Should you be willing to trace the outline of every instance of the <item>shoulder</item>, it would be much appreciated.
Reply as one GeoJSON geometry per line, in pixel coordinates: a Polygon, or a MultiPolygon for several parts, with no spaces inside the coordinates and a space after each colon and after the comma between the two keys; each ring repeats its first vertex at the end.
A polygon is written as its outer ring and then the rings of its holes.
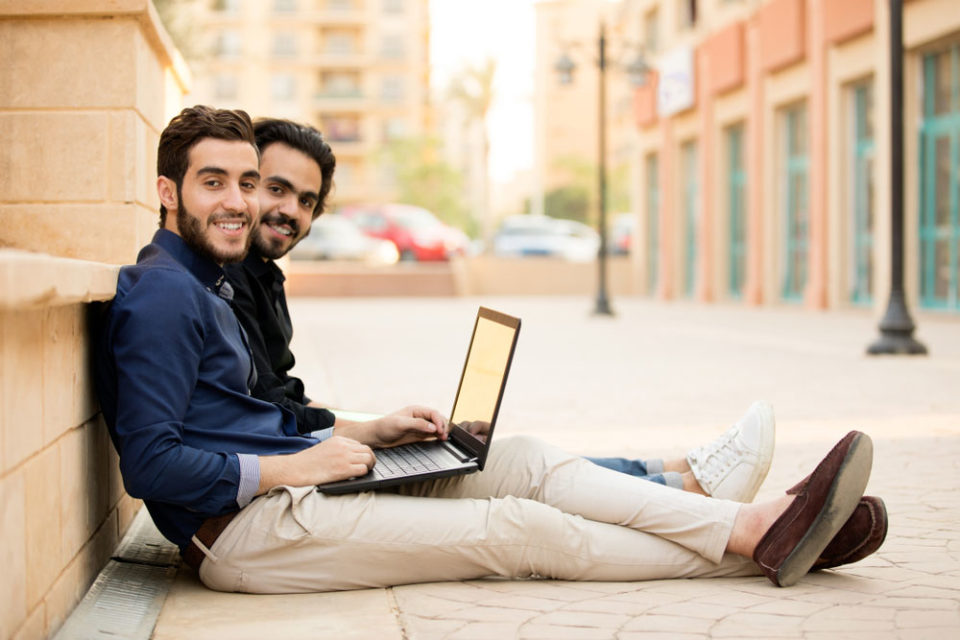
{"type": "Polygon", "coordinates": [[[200,320],[204,314],[204,288],[197,279],[177,262],[171,261],[144,262],[122,268],[119,275],[117,294],[112,306],[112,314],[119,318],[134,318],[148,325],[178,321],[200,320]]]}

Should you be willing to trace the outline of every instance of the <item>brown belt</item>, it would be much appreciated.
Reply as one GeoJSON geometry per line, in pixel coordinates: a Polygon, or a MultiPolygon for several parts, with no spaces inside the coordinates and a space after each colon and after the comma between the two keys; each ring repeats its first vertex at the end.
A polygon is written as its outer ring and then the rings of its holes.
{"type": "MultiPolygon", "coordinates": [[[[193,535],[198,539],[209,549],[233,519],[238,515],[239,511],[210,518],[203,522],[199,529],[193,535]]],[[[206,555],[192,539],[181,555],[187,565],[198,571],[206,555]]]]}

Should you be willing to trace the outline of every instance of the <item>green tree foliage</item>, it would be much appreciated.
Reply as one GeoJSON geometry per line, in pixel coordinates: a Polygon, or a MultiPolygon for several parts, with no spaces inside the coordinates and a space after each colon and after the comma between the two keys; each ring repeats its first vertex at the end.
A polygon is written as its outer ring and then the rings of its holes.
{"type": "Polygon", "coordinates": [[[395,179],[398,201],[423,207],[431,211],[447,224],[461,229],[471,236],[476,234],[476,223],[469,214],[462,200],[463,176],[441,157],[439,140],[428,137],[415,137],[390,141],[378,159],[391,168],[395,179]]]}
{"type": "Polygon", "coordinates": [[[195,13],[197,9],[197,0],[153,0],[154,5],[165,28],[176,46],[187,61],[199,61],[206,55],[200,44],[200,31],[196,28],[195,13]]]}
{"type": "MultiPolygon", "coordinates": [[[[545,213],[551,216],[576,220],[591,225],[595,224],[598,216],[598,169],[596,164],[585,160],[578,156],[567,156],[556,161],[554,165],[566,178],[566,184],[549,191],[545,196],[545,213]]],[[[606,187],[607,213],[613,213],[629,210],[629,167],[624,163],[607,170],[606,187]]]]}

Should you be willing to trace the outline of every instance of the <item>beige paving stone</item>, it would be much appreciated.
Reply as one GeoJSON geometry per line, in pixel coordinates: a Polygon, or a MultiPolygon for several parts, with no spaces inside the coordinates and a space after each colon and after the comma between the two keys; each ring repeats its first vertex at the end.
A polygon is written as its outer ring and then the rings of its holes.
{"type": "Polygon", "coordinates": [[[629,616],[614,614],[607,614],[577,611],[555,611],[532,618],[532,624],[540,624],[562,626],[585,626],[612,629],[619,628],[629,620],[629,616]]]}
{"type": "Polygon", "coordinates": [[[692,633],[708,633],[715,621],[698,618],[694,618],[686,616],[645,614],[639,617],[634,618],[621,627],[626,631],[646,631],[692,633]]]}
{"type": "Polygon", "coordinates": [[[717,638],[738,637],[785,638],[802,637],[802,633],[795,619],[783,616],[751,613],[736,613],[717,621],[711,628],[711,636],[717,638]]]}
{"type": "Polygon", "coordinates": [[[733,607],[710,604],[694,601],[690,601],[658,607],[650,610],[648,613],[655,615],[685,615],[696,618],[719,619],[740,610],[740,607],[733,607]]]}
{"type": "Polygon", "coordinates": [[[446,638],[459,629],[469,624],[462,621],[452,620],[439,620],[408,615],[404,613],[400,615],[403,633],[408,640],[433,640],[439,638],[446,638]]]}
{"type": "Polygon", "coordinates": [[[896,616],[896,627],[904,629],[926,627],[947,627],[955,629],[960,629],[960,612],[955,605],[954,609],[933,611],[927,610],[898,610],[896,616]]]}
{"type": "Polygon", "coordinates": [[[466,621],[495,622],[524,622],[537,616],[537,612],[526,610],[501,607],[474,606],[436,613],[433,617],[440,619],[452,619],[466,621]]]}
{"type": "Polygon", "coordinates": [[[575,627],[535,624],[527,624],[520,628],[517,638],[528,640],[605,640],[611,638],[614,630],[601,628],[575,627]]]}
{"type": "Polygon", "coordinates": [[[238,640],[262,640],[266,638],[283,638],[287,640],[312,640],[319,637],[401,639],[402,635],[385,591],[380,589],[321,594],[302,594],[263,596],[214,592],[203,587],[192,572],[181,571],[168,596],[152,640],[181,640],[186,637],[195,640],[219,640],[223,638],[234,638],[238,640]]]}
{"type": "Polygon", "coordinates": [[[839,633],[848,629],[867,630],[877,633],[882,633],[894,630],[896,626],[892,616],[870,617],[846,616],[847,610],[854,611],[862,610],[857,607],[837,607],[819,613],[803,621],[802,629],[812,631],[833,631],[839,633]]]}
{"type": "Polygon", "coordinates": [[[478,604],[489,607],[497,607],[502,606],[511,608],[541,612],[546,611],[551,611],[565,606],[564,601],[551,600],[544,598],[535,597],[518,594],[514,595],[505,595],[499,594],[495,596],[483,598],[478,604]]]}
{"type": "Polygon", "coordinates": [[[672,633],[633,631],[622,631],[617,634],[617,640],[698,640],[710,637],[706,634],[698,634],[671,632],[672,633]]]}
{"type": "Polygon", "coordinates": [[[563,610],[583,612],[589,612],[624,615],[629,616],[640,616],[657,605],[652,604],[639,599],[632,601],[614,600],[610,598],[605,598],[572,603],[564,606],[563,610]]]}
{"type": "Polygon", "coordinates": [[[473,622],[465,625],[445,637],[451,640],[501,640],[505,638],[516,638],[519,634],[519,624],[507,623],[483,623],[473,622]]]}
{"type": "Polygon", "coordinates": [[[807,617],[813,615],[830,607],[832,605],[825,603],[813,603],[794,600],[788,596],[781,599],[760,604],[747,608],[750,613],[802,617],[807,617]]]}
{"type": "Polygon", "coordinates": [[[6,575],[0,582],[0,638],[11,637],[15,629],[19,627],[27,615],[26,592],[26,543],[25,487],[23,472],[19,470],[0,477],[0,538],[3,542],[0,546],[0,563],[6,575]]]}

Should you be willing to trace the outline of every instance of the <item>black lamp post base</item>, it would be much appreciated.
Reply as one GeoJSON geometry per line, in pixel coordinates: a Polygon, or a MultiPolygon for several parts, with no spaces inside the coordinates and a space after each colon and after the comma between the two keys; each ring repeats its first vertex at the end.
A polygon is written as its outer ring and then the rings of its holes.
{"type": "Polygon", "coordinates": [[[593,315],[606,316],[613,316],[615,315],[607,298],[605,297],[598,297],[596,301],[594,310],[593,311],[593,315]]]}
{"type": "Polygon", "coordinates": [[[926,346],[916,340],[913,336],[915,325],[907,309],[903,291],[899,288],[893,289],[885,314],[879,325],[881,336],[869,346],[866,352],[871,355],[891,354],[896,355],[924,355],[928,353],[926,346]]]}
{"type": "Polygon", "coordinates": [[[867,353],[871,355],[926,355],[928,352],[926,347],[907,333],[894,332],[882,332],[881,337],[868,346],[867,353]]]}

